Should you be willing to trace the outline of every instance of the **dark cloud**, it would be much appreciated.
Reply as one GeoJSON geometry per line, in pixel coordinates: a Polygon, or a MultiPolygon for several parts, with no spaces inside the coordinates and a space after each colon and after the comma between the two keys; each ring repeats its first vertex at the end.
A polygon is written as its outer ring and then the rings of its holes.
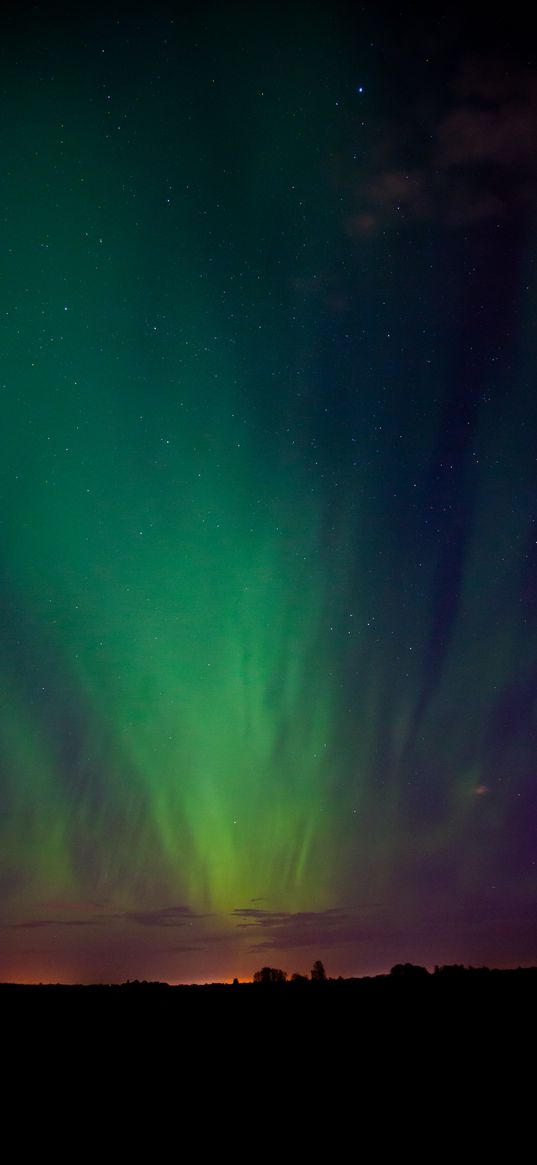
{"type": "Polygon", "coordinates": [[[281,912],[250,908],[238,908],[233,911],[233,917],[242,920],[237,923],[242,928],[250,927],[258,932],[261,941],[253,943],[249,948],[251,952],[290,949],[301,947],[323,948],[339,946],[348,943],[356,942],[369,936],[369,927],[339,908],[333,908],[316,912],[281,912]]]}
{"type": "Polygon", "coordinates": [[[321,912],[281,912],[249,907],[250,908],[236,908],[233,912],[233,916],[248,920],[238,925],[258,925],[262,927],[286,926],[291,923],[300,921],[304,924],[313,924],[322,919],[326,922],[330,920],[336,921],[346,917],[344,913],[335,907],[321,912]]]}
{"type": "Polygon", "coordinates": [[[352,238],[372,236],[389,227],[399,227],[407,219],[437,222],[447,226],[465,225],[485,219],[507,220],[528,209],[537,193],[537,75],[534,70],[512,64],[503,59],[472,56],[463,61],[453,81],[451,108],[438,112],[436,119],[422,118],[420,108],[405,110],[405,122],[380,126],[364,171],[366,177],[352,178],[354,210],[346,219],[345,229],[352,238]]]}
{"type": "Polygon", "coordinates": [[[52,900],[37,902],[36,907],[52,910],[80,911],[87,910],[105,910],[107,905],[106,901],[98,901],[92,900],[82,901],[52,900]]]}
{"type": "Polygon", "coordinates": [[[120,918],[120,917],[146,927],[177,927],[184,926],[198,919],[209,916],[195,913],[185,906],[171,906],[152,910],[127,912],[121,915],[114,916],[120,918]]]}
{"type": "Polygon", "coordinates": [[[155,954],[170,955],[175,955],[195,953],[201,953],[207,949],[204,945],[188,945],[179,945],[167,947],[157,948],[152,952],[155,954]]]}
{"type": "MultiPolygon", "coordinates": [[[[211,916],[195,913],[184,905],[166,907],[143,911],[109,912],[81,919],[61,918],[31,919],[17,923],[7,923],[3,926],[8,929],[29,929],[45,927],[93,926],[111,922],[124,921],[133,922],[143,927],[156,928],[173,928],[186,926],[199,919],[211,916]]],[[[56,908],[68,910],[83,909],[84,903],[56,903],[56,908]]],[[[98,903],[92,903],[94,908],[105,909],[98,903]]]]}
{"type": "Polygon", "coordinates": [[[34,929],[56,927],[88,927],[101,924],[106,920],[99,918],[77,920],[73,919],[64,920],[58,919],[32,919],[15,923],[8,923],[2,924],[2,929],[16,930],[34,929]]]}

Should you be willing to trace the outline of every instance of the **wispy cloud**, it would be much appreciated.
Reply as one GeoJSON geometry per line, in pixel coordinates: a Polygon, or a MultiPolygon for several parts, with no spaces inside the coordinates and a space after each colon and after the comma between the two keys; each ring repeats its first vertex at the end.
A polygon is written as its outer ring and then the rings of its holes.
{"type": "Polygon", "coordinates": [[[93,918],[89,919],[31,919],[15,923],[7,923],[1,924],[2,929],[20,930],[56,927],[90,927],[95,925],[99,925],[106,920],[101,918],[93,918]]]}
{"type": "Polygon", "coordinates": [[[188,906],[176,905],[144,910],[124,911],[118,912],[107,909],[105,904],[97,902],[62,902],[42,904],[55,907],[56,909],[66,911],[82,911],[90,907],[100,912],[85,917],[75,918],[58,917],[54,918],[31,918],[17,922],[0,924],[5,929],[35,929],[53,927],[81,927],[99,925],[125,921],[149,928],[176,928],[190,925],[197,920],[210,916],[193,912],[188,906]]]}
{"type": "Polygon", "coordinates": [[[292,949],[300,947],[324,948],[337,946],[358,941],[370,936],[370,929],[366,923],[338,908],[333,908],[317,912],[279,912],[248,907],[234,909],[232,916],[238,920],[238,926],[242,928],[252,928],[258,934],[261,941],[255,942],[249,948],[251,952],[267,950],[292,949]]]}
{"type": "Polygon", "coordinates": [[[148,928],[176,928],[190,925],[199,920],[212,917],[209,913],[197,913],[184,905],[173,905],[141,910],[110,911],[104,916],[109,920],[132,923],[148,928]]]}
{"type": "Polygon", "coordinates": [[[35,903],[37,907],[52,910],[76,911],[93,910],[105,910],[108,905],[106,901],[98,900],[84,900],[74,901],[61,899],[59,900],[53,899],[35,903]]]}
{"type": "Polygon", "coordinates": [[[157,948],[152,952],[155,954],[172,955],[176,955],[194,953],[200,953],[207,949],[204,945],[182,945],[178,944],[173,946],[157,948]]]}
{"type": "Polygon", "coordinates": [[[130,911],[118,916],[134,922],[145,927],[180,927],[190,924],[196,919],[204,916],[195,914],[186,906],[178,905],[143,911],[130,911]]]}

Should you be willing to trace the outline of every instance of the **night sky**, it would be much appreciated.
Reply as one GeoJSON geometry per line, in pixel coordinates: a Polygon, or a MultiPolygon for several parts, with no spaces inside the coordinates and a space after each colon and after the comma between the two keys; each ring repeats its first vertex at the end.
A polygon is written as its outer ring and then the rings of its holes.
{"type": "Polygon", "coordinates": [[[249,976],[263,964],[307,972],[317,957],[332,975],[377,973],[397,962],[523,965],[537,962],[537,58],[533,40],[515,12],[495,24],[459,10],[365,4],[200,4],[193,15],[158,0],[149,6],[5,6],[1,19],[0,524],[0,979],[28,981],[202,980],[249,976]]]}

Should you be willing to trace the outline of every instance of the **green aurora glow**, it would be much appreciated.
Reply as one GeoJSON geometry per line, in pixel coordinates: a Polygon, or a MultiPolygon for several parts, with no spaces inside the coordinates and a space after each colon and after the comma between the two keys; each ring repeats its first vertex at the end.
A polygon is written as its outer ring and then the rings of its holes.
{"type": "MultiPolygon", "coordinates": [[[[439,229],[413,225],[410,236],[357,236],[347,227],[353,195],[338,173],[358,116],[349,97],[355,61],[323,12],[280,33],[261,12],[245,29],[243,10],[179,29],[164,7],[147,28],[102,19],[44,29],[32,46],[8,40],[8,130],[3,198],[5,231],[2,284],[3,651],[1,729],[3,740],[2,888],[10,948],[2,975],[192,977],[252,970],[269,956],[251,940],[273,939],[276,962],[324,954],[324,942],[337,949],[338,971],[378,965],[413,944],[409,958],[527,959],[530,948],[489,926],[495,886],[501,886],[502,909],[517,917],[535,901],[535,863],[524,830],[534,755],[535,609],[528,562],[534,552],[536,402],[528,387],[535,354],[524,304],[537,302],[529,264],[511,264],[482,237],[456,242],[439,229]],[[281,955],[270,911],[318,915],[318,927],[281,955]],[[176,954],[155,944],[158,916],[178,903],[176,954]],[[459,906],[478,902],[486,938],[473,941],[459,906]],[[486,320],[469,341],[467,325],[479,299],[486,320]],[[469,252],[480,273],[478,293],[465,286],[469,252]],[[502,292],[486,288],[495,263],[506,278],[502,292]],[[131,965],[116,952],[127,931],[131,965]],[[183,941],[185,921],[197,934],[193,947],[183,941]]],[[[535,253],[529,236],[516,255],[535,253]]]]}

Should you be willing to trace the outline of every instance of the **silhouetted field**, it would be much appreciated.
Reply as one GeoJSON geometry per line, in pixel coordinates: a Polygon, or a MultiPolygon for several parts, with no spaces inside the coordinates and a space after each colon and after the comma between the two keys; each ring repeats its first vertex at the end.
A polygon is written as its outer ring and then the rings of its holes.
{"type": "Polygon", "coordinates": [[[374,1035],[386,1024],[426,1031],[432,1023],[437,1032],[444,1028],[446,1034],[462,1023],[485,1026],[518,1023],[533,1016],[537,989],[537,968],[494,970],[483,968],[444,967],[432,974],[408,964],[393,968],[391,974],[368,978],[330,979],[320,983],[307,980],[267,983],[223,983],[171,986],[162,982],[130,981],[119,985],[36,985],[0,984],[0,1007],[4,1022],[51,1017],[59,1028],[68,1028],[71,1023],[105,1019],[118,1024],[136,1022],[140,1033],[144,1025],[175,1025],[182,1031],[205,1024],[224,1023],[248,1031],[265,1027],[268,1034],[277,1028],[311,1027],[324,1036],[342,1032],[374,1035]]]}
{"type": "MultiPolygon", "coordinates": [[[[442,1136],[466,1111],[483,1112],[493,1097],[511,1088],[521,1103],[529,1084],[526,1052],[533,1054],[537,968],[500,971],[448,968],[434,974],[407,968],[370,979],[172,986],[163,983],[131,982],[120,985],[0,985],[0,1008],[4,1057],[15,1093],[29,1082],[49,1114],[66,1095],[83,1122],[87,1120],[87,1097],[119,1124],[127,1111],[130,1123],[146,1120],[158,1125],[179,1107],[182,1119],[187,1121],[202,1096],[207,1104],[225,1098],[226,1114],[246,1096],[269,1102],[292,1119],[298,1139],[305,1123],[312,1137],[319,1123],[337,1120],[351,1127],[358,1116],[364,1127],[376,1119],[376,1136],[398,1134],[404,1127],[411,1138],[429,1111],[440,1110],[442,1136]]],[[[502,1110],[503,1101],[493,1104],[493,1121],[502,1110]]],[[[342,1149],[331,1160],[346,1159],[342,1149]]]]}

